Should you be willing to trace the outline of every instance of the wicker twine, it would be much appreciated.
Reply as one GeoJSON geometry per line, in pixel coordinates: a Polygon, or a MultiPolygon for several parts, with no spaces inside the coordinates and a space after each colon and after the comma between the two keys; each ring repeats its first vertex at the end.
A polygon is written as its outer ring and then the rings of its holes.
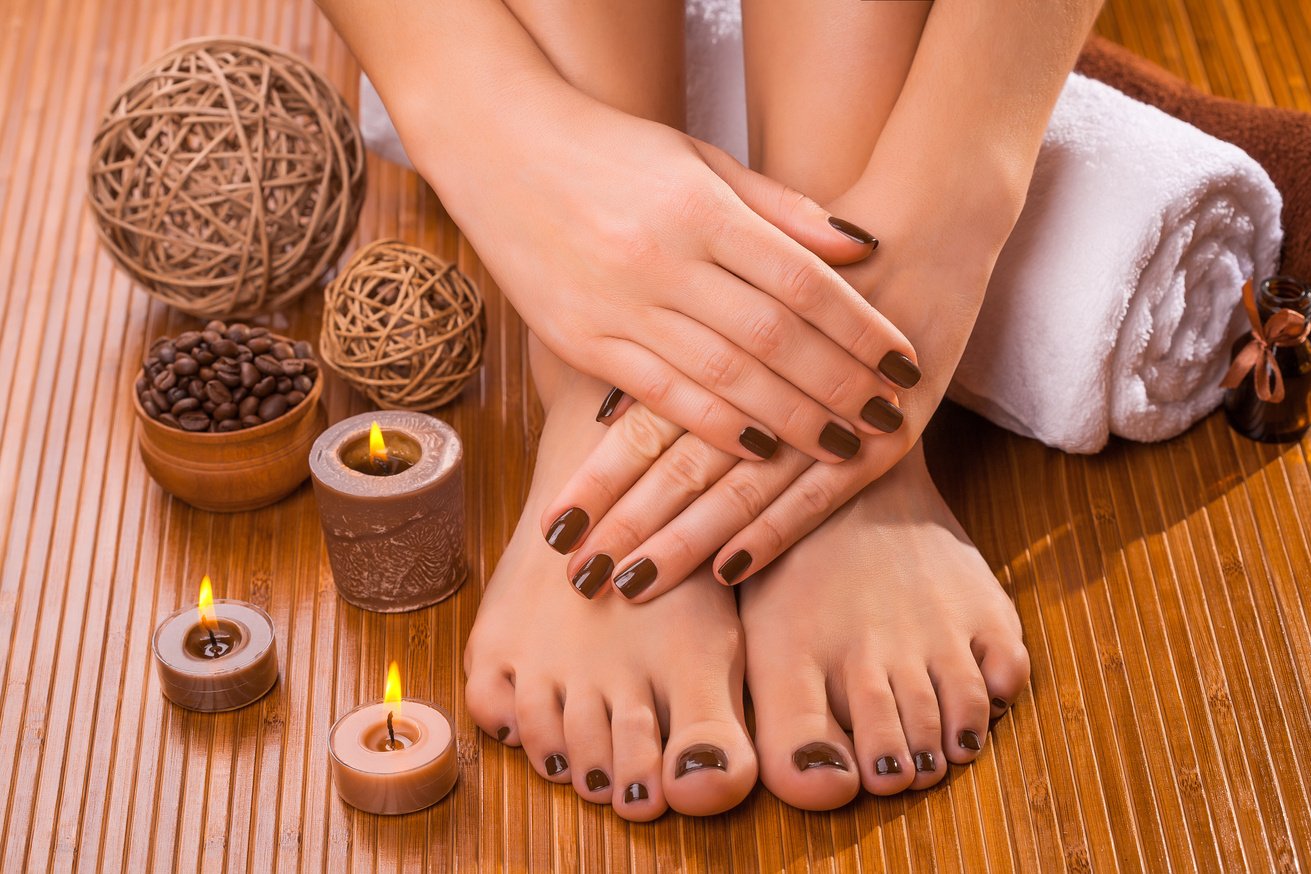
{"type": "Polygon", "coordinates": [[[422,250],[396,240],[379,240],[359,249],[351,258],[342,273],[327,285],[320,343],[321,360],[383,409],[431,410],[453,400],[480,365],[485,329],[482,298],[477,288],[457,267],[444,263],[422,250]]]}
{"type": "Polygon", "coordinates": [[[355,228],[364,192],[364,151],[359,129],[341,95],[302,61],[273,48],[243,39],[221,38],[182,42],[136,75],[115,97],[93,140],[88,195],[102,239],[117,262],[154,295],[188,313],[204,317],[241,316],[283,307],[320,279],[335,264],[355,228]]]}

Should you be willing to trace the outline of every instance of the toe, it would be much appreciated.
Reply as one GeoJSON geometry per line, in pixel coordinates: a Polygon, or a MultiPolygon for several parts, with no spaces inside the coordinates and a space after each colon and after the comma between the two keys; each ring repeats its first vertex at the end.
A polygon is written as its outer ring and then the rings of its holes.
{"type": "Polygon", "coordinates": [[[575,791],[585,800],[595,803],[609,803],[613,793],[613,778],[611,728],[605,701],[597,691],[572,691],[566,696],[563,721],[567,755],[575,791]]]}
{"type": "Polygon", "coordinates": [[[736,702],[729,701],[727,689],[742,689],[740,678],[736,683],[699,684],[685,683],[671,691],[669,706],[670,731],[663,758],[662,781],[665,798],[670,807],[682,813],[693,815],[710,815],[730,809],[745,799],[757,780],[758,768],[754,749],[746,733],[742,713],[740,691],[736,702]],[[723,700],[706,700],[712,689],[723,689],[723,700]]]}
{"type": "Polygon", "coordinates": [[[661,733],[653,702],[648,694],[644,699],[637,695],[622,697],[612,706],[611,727],[613,750],[613,774],[612,805],[619,816],[632,821],[649,821],[661,815],[667,808],[661,777],[662,761],[661,733]]]}
{"type": "Polygon", "coordinates": [[[890,676],[892,690],[897,704],[898,714],[910,754],[915,775],[910,788],[923,789],[936,784],[946,775],[947,765],[941,747],[941,720],[936,693],[925,669],[921,666],[917,669],[909,667],[893,672],[890,676]]]}
{"type": "Polygon", "coordinates": [[[466,684],[465,695],[466,706],[479,728],[496,739],[511,746],[519,745],[515,713],[515,690],[509,675],[501,670],[476,670],[470,675],[466,684]]]}
{"type": "Polygon", "coordinates": [[[533,768],[548,781],[567,784],[572,778],[563,723],[562,697],[551,681],[520,678],[516,688],[515,710],[520,741],[533,768]]]}
{"type": "Polygon", "coordinates": [[[989,716],[989,695],[978,666],[967,652],[936,659],[930,666],[930,674],[937,696],[942,725],[941,745],[948,761],[957,764],[967,764],[978,756],[986,739],[989,716]]]}
{"type": "Polygon", "coordinates": [[[760,672],[753,670],[752,698],[757,718],[757,746],[763,783],[780,799],[793,806],[810,810],[829,810],[849,802],[859,790],[860,780],[850,742],[831,712],[828,704],[824,674],[817,668],[787,671],[766,669],[760,672]]]}
{"type": "Polygon", "coordinates": [[[1014,703],[1029,681],[1030,671],[1030,657],[1019,636],[1008,633],[987,638],[975,638],[973,648],[989,698],[991,717],[997,718],[1004,714],[1014,703]]]}
{"type": "Polygon", "coordinates": [[[865,788],[875,795],[892,795],[908,789],[915,777],[914,766],[898,714],[898,706],[885,673],[850,676],[846,684],[846,692],[858,768],[865,788]]]}

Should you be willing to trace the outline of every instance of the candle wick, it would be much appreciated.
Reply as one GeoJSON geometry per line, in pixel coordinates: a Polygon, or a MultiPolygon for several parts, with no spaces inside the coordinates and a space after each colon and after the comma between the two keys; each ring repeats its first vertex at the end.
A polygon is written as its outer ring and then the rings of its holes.
{"type": "Polygon", "coordinates": [[[396,741],[393,724],[393,712],[389,710],[387,716],[387,728],[389,737],[388,750],[395,750],[396,746],[396,741]]]}
{"type": "Polygon", "coordinates": [[[207,630],[211,645],[212,651],[217,654],[219,647],[213,628],[207,627],[207,630]]]}

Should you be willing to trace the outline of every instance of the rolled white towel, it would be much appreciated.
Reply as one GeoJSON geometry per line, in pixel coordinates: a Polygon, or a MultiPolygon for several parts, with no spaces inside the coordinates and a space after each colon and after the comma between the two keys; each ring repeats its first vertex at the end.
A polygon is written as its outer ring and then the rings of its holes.
{"type": "Polygon", "coordinates": [[[1244,280],[1273,273],[1282,238],[1279,219],[1283,201],[1264,170],[1244,152],[1094,80],[1072,74],[1058,102],[1047,130],[1022,215],[996,266],[978,321],[948,396],[1003,426],[1069,452],[1096,453],[1112,433],[1135,441],[1163,441],[1182,432],[1219,403],[1229,344],[1242,327],[1237,305],[1244,280]]]}

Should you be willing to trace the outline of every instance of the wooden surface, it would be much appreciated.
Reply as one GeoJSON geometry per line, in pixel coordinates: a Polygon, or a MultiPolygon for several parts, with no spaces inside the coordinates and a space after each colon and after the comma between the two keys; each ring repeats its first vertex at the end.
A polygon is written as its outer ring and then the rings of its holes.
{"type": "MultiPolygon", "coordinates": [[[[1033,658],[1033,681],[977,762],[934,790],[882,801],[866,797],[833,815],[800,814],[760,790],[731,814],[701,821],[672,815],[635,827],[535,777],[520,754],[479,735],[462,709],[460,651],[486,580],[512,529],[530,467],[539,417],[526,380],[523,325],[501,300],[433,197],[413,175],[372,159],[360,239],[395,234],[455,259],[489,290],[489,349],[482,377],[447,414],[468,445],[471,581],[452,601],[406,617],[366,614],[342,604],[334,592],[308,487],[267,511],[228,516],[199,513],[164,496],[139,463],[128,393],[144,342],[189,323],[134,288],[98,248],[83,200],[84,163],[92,127],[116,82],[179,38],[223,32],[257,36],[301,54],[354,96],[355,66],[310,0],[0,0],[0,598],[0,802],[0,869],[267,870],[525,869],[608,870],[1142,870],[1311,871],[1311,649],[1307,589],[1311,574],[1311,443],[1276,450],[1235,439],[1216,416],[1166,446],[1115,445],[1097,458],[1069,458],[950,410],[935,427],[931,454],[950,501],[1019,606],[1033,658]],[[401,653],[411,692],[451,705],[459,720],[461,782],[451,799],[424,814],[384,820],[348,811],[331,792],[324,744],[334,716],[380,693],[386,659],[401,653]],[[276,622],[283,680],[258,706],[219,716],[183,713],[161,698],[148,649],[155,622],[192,598],[205,571],[224,594],[264,604],[276,622]]],[[[1112,0],[1100,29],[1218,93],[1311,110],[1311,6],[1289,0],[1112,0]]],[[[327,402],[333,420],[366,408],[359,398],[331,384],[327,402]]],[[[287,326],[295,336],[315,336],[318,315],[310,294],[287,326]]]]}

